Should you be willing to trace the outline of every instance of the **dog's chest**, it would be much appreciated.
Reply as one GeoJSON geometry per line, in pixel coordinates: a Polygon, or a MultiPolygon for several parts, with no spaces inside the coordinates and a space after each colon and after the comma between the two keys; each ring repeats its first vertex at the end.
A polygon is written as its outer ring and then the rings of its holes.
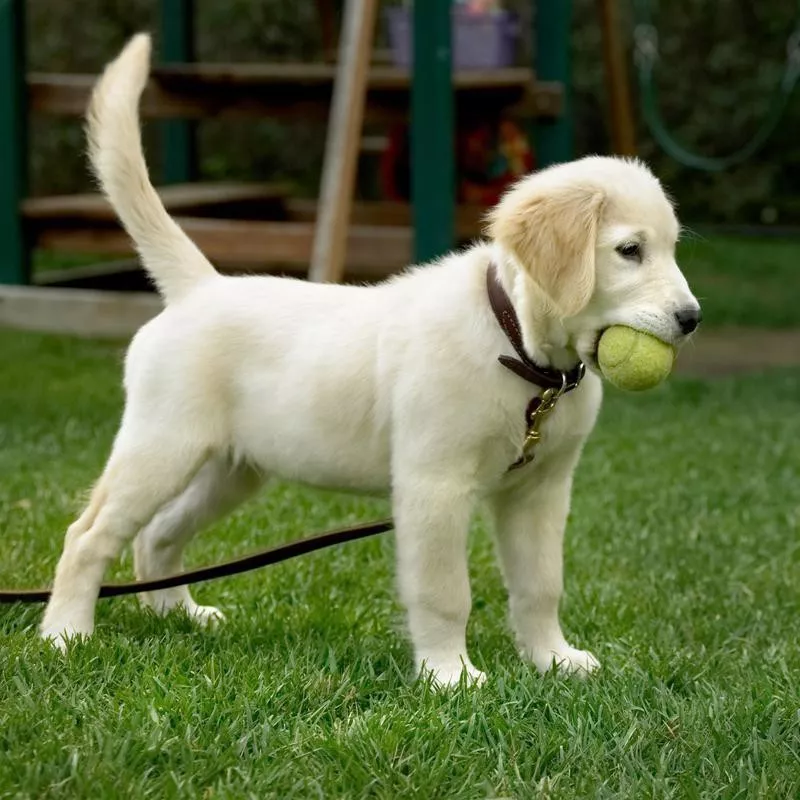
{"type": "Polygon", "coordinates": [[[599,379],[588,374],[583,383],[574,391],[559,398],[551,408],[540,414],[536,413],[538,395],[528,398],[527,404],[517,402],[510,412],[512,422],[505,437],[504,458],[509,461],[509,474],[539,471],[571,452],[588,437],[595,424],[602,398],[602,391],[599,379]]]}

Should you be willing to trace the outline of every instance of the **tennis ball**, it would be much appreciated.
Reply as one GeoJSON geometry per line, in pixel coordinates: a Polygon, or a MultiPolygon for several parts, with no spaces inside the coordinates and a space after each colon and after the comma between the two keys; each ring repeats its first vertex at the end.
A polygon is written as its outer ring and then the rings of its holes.
{"type": "Polygon", "coordinates": [[[617,325],[607,329],[600,338],[597,356],[602,374],[614,385],[621,389],[629,391],[643,391],[654,387],[667,378],[672,369],[675,353],[672,346],[649,334],[626,326],[617,325]]]}

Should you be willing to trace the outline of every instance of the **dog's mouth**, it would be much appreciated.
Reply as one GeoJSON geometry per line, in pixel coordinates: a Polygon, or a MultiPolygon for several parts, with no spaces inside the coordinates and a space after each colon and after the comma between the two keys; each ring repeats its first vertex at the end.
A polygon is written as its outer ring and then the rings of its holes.
{"type": "Polygon", "coordinates": [[[590,346],[581,356],[584,363],[587,367],[592,369],[596,372],[600,372],[598,357],[598,353],[600,340],[607,329],[607,327],[597,330],[592,338],[590,346]]]}
{"type": "MultiPolygon", "coordinates": [[[[600,341],[602,337],[611,326],[606,326],[596,331],[591,338],[591,345],[580,355],[587,367],[593,368],[596,372],[601,373],[598,356],[600,341]]],[[[691,337],[684,337],[684,341],[677,342],[670,341],[662,335],[650,332],[642,328],[636,328],[642,332],[646,333],[673,347],[676,351],[683,345],[685,340],[691,337]]]]}

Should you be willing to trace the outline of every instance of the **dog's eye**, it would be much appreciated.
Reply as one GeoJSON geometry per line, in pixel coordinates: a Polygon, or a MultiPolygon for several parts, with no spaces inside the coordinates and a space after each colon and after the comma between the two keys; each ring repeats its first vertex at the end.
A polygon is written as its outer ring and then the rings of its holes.
{"type": "Polygon", "coordinates": [[[628,242],[618,246],[616,249],[619,254],[626,259],[637,260],[641,260],[641,245],[635,242],[628,242]]]}

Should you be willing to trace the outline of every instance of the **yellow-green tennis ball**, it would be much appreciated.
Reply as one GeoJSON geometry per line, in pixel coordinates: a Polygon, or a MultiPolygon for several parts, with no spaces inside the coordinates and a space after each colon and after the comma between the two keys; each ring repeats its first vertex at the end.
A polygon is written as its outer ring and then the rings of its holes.
{"type": "Polygon", "coordinates": [[[649,334],[626,326],[614,326],[607,329],[600,338],[597,355],[600,368],[604,376],[618,388],[629,391],[643,391],[654,387],[666,379],[672,370],[675,354],[672,346],[649,334]]]}

